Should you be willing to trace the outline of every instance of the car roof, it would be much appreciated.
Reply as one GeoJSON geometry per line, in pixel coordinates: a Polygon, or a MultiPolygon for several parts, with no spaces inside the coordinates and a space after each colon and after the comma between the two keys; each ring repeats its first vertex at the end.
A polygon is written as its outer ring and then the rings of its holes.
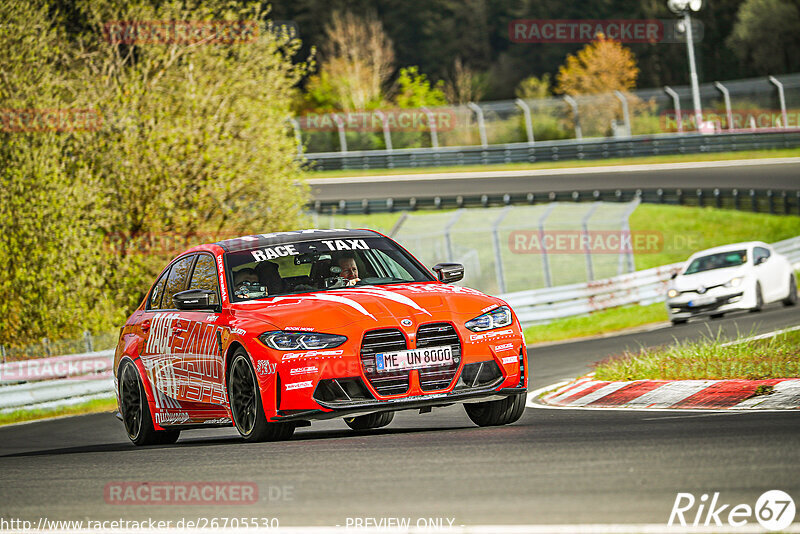
{"type": "Polygon", "coordinates": [[[219,241],[215,244],[219,246],[226,252],[232,252],[272,246],[289,244],[320,239],[349,239],[383,237],[380,233],[371,230],[363,229],[352,230],[348,229],[307,229],[294,231],[269,233],[252,235],[219,241]]]}
{"type": "Polygon", "coordinates": [[[749,249],[755,246],[768,247],[766,243],[759,241],[752,241],[748,242],[744,242],[729,244],[711,248],[696,252],[689,258],[693,258],[710,254],[727,252],[745,249],[749,249]]]}

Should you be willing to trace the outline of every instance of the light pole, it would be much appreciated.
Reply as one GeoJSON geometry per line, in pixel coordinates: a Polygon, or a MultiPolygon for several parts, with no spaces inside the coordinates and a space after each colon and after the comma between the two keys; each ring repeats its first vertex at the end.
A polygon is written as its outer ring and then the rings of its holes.
{"type": "Polygon", "coordinates": [[[699,132],[702,122],[702,112],[694,52],[693,34],[690,13],[699,11],[702,6],[702,0],[667,0],[668,8],[674,13],[682,17],[686,38],[690,72],[690,79],[694,110],[696,126],[699,132]]]}

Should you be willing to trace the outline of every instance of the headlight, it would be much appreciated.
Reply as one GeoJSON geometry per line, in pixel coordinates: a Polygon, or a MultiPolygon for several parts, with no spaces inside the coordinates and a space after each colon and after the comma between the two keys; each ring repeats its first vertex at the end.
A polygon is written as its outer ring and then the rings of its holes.
{"type": "Polygon", "coordinates": [[[465,327],[472,331],[483,331],[503,327],[510,325],[512,320],[511,311],[507,306],[501,306],[466,322],[465,327]]]}
{"type": "Polygon", "coordinates": [[[736,277],[728,281],[725,285],[724,283],[724,287],[736,287],[740,286],[743,279],[743,277],[736,277]]]}
{"type": "Polygon", "coordinates": [[[670,289],[667,294],[668,298],[674,298],[678,296],[679,295],[679,291],[675,289],[670,289]]]}
{"type": "Polygon", "coordinates": [[[319,333],[276,331],[262,334],[259,338],[269,347],[278,350],[288,351],[289,350],[308,350],[327,349],[336,347],[344,343],[347,339],[345,336],[319,333]]]}

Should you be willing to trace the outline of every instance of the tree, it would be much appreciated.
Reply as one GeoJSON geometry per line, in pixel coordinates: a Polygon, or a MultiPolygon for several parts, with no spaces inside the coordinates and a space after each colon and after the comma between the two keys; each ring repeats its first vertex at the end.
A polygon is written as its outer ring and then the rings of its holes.
{"type": "Polygon", "coordinates": [[[787,0],[746,0],[739,8],[736,22],[727,42],[739,59],[760,74],[774,74],[792,72],[800,69],[800,6],[797,1],[787,0]]]}
{"type": "Polygon", "coordinates": [[[486,90],[487,82],[485,75],[475,72],[468,64],[464,63],[460,57],[456,57],[450,78],[443,88],[449,102],[453,104],[464,104],[471,102],[479,101],[482,97],[486,90]]]}
{"type": "Polygon", "coordinates": [[[540,78],[533,76],[526,78],[520,82],[515,91],[515,96],[521,99],[528,100],[549,98],[552,94],[550,89],[551,85],[551,78],[549,73],[546,73],[540,78]]]}
{"type": "Polygon", "coordinates": [[[418,108],[424,106],[443,106],[447,104],[447,101],[443,91],[444,84],[441,80],[432,86],[426,75],[419,72],[419,68],[415,66],[406,68],[402,68],[398,76],[396,93],[394,96],[394,101],[397,106],[401,108],[418,108]]]}
{"type": "Polygon", "coordinates": [[[633,53],[619,43],[600,35],[598,39],[587,45],[576,54],[567,56],[565,64],[560,67],[556,78],[557,84],[556,91],[563,94],[576,95],[594,94],[610,92],[615,90],[626,91],[634,88],[639,71],[633,53]]]}

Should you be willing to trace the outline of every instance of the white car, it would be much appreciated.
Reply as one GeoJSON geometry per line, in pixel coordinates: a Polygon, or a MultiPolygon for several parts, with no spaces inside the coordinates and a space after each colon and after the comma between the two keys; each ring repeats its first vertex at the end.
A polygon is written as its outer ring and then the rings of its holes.
{"type": "Polygon", "coordinates": [[[787,307],[796,304],[798,298],[796,280],[792,266],[786,257],[777,253],[766,243],[755,241],[722,246],[698,252],[691,256],[681,270],[674,276],[669,284],[666,303],[670,320],[674,324],[684,323],[691,317],[709,315],[713,318],[720,317],[730,311],[743,310],[758,311],[767,303],[782,301],[787,307]]]}

